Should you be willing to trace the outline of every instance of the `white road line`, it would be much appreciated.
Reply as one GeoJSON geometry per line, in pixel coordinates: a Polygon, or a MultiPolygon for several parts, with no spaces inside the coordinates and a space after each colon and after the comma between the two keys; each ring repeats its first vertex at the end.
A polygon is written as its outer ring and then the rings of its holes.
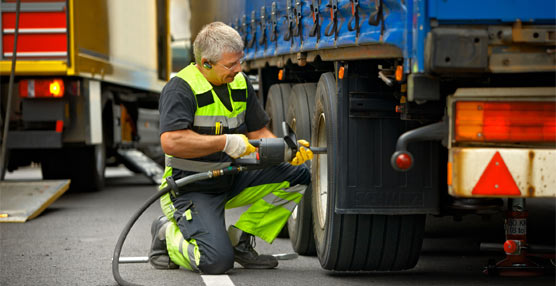
{"type": "Polygon", "coordinates": [[[228,275],[201,275],[202,278],[206,286],[234,286],[234,284],[231,280],[228,275]]]}

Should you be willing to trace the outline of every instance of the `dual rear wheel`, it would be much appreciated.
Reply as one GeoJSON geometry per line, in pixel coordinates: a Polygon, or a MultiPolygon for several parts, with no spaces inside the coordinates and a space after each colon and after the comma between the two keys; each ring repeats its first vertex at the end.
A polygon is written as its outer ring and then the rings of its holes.
{"type": "Polygon", "coordinates": [[[288,231],[294,250],[303,255],[311,255],[316,253],[323,268],[338,271],[381,270],[385,271],[409,269],[414,267],[418,260],[422,244],[425,224],[425,215],[340,214],[335,212],[336,195],[343,187],[338,184],[338,178],[345,163],[339,160],[340,147],[338,138],[337,97],[336,80],[333,73],[324,73],[317,84],[311,83],[293,85],[283,84],[275,85],[270,88],[267,104],[267,112],[270,104],[273,121],[273,130],[277,136],[282,136],[281,131],[276,129],[276,123],[285,119],[295,131],[298,138],[309,140],[314,147],[327,147],[327,154],[315,154],[313,161],[308,163],[311,168],[312,178],[312,185],[308,187],[302,200],[288,221],[288,231]],[[283,104],[285,97],[288,108],[284,117],[276,116],[281,114],[277,108],[279,102],[283,104]],[[289,94],[285,94],[289,88],[289,94]]]}
{"type": "Polygon", "coordinates": [[[327,147],[327,153],[315,155],[312,164],[312,177],[313,191],[312,198],[313,228],[317,255],[322,267],[326,269],[342,271],[373,270],[400,270],[412,268],[416,265],[419,255],[423,238],[425,219],[425,215],[386,215],[364,214],[340,214],[335,212],[336,194],[345,186],[339,186],[337,178],[342,174],[341,170],[346,167],[344,162],[340,160],[339,131],[337,113],[338,105],[337,98],[336,81],[333,73],[325,73],[320,78],[316,92],[315,110],[312,129],[312,145],[318,147],[327,147]]]}

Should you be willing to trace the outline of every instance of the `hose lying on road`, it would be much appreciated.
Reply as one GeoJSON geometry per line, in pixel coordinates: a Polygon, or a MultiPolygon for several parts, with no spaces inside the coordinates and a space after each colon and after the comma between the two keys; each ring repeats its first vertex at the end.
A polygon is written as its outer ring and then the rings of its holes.
{"type": "MultiPolygon", "coordinates": [[[[132,216],[122,231],[119,237],[114,250],[112,261],[112,272],[114,278],[119,285],[139,285],[124,280],[119,273],[119,268],[120,256],[123,245],[124,242],[131,229],[138,219],[144,212],[151,205],[161,197],[172,190],[171,186],[173,181],[167,181],[168,183],[165,188],[160,190],[149,198],[132,216]]],[[[249,169],[246,167],[231,166],[224,169],[217,170],[194,174],[180,179],[175,182],[175,187],[181,188],[191,183],[203,180],[205,180],[225,175],[235,174],[249,169]]]]}

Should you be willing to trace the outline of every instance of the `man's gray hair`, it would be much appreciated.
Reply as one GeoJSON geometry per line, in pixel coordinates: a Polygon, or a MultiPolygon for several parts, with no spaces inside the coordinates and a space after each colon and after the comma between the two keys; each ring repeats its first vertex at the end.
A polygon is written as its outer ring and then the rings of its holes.
{"type": "Polygon", "coordinates": [[[201,64],[201,59],[205,58],[212,62],[216,62],[220,60],[222,53],[228,52],[229,53],[237,53],[242,52],[244,47],[242,39],[238,32],[231,27],[221,22],[212,22],[212,23],[205,25],[198,34],[193,45],[195,60],[197,64],[201,64]]]}

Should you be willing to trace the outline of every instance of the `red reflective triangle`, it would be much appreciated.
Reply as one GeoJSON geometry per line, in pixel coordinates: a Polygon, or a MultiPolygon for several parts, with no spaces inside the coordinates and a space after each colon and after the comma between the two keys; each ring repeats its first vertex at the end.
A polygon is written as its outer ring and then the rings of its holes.
{"type": "Polygon", "coordinates": [[[497,151],[485,169],[479,180],[473,189],[472,194],[477,195],[501,195],[520,196],[521,193],[505,163],[499,152],[497,151]]]}

